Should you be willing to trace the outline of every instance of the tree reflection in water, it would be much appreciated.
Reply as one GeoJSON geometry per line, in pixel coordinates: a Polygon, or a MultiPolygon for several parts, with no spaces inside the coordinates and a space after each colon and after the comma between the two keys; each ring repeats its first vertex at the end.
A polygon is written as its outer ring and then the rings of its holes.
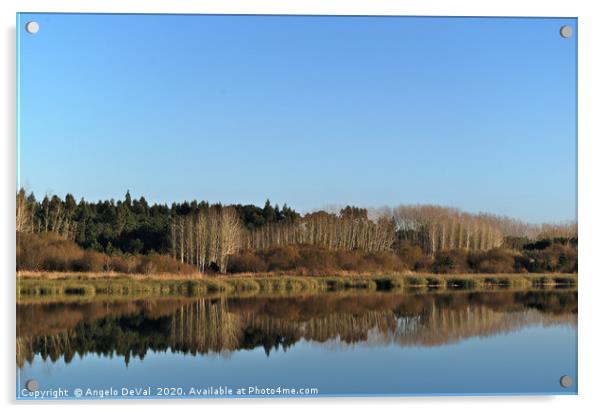
{"type": "Polygon", "coordinates": [[[105,356],[123,356],[127,364],[132,356],[142,359],[148,351],[167,351],[200,354],[216,353],[224,355],[237,350],[264,347],[267,356],[273,350],[289,348],[301,339],[338,346],[354,344],[373,345],[394,344],[402,346],[431,346],[452,343],[466,338],[493,335],[516,330],[529,325],[563,324],[577,326],[577,291],[533,291],[528,292],[457,292],[445,294],[396,294],[390,293],[332,294],[280,297],[167,299],[76,303],[26,304],[17,306],[17,365],[31,363],[35,355],[55,361],[62,357],[68,363],[77,355],[92,353],[105,356]]]}

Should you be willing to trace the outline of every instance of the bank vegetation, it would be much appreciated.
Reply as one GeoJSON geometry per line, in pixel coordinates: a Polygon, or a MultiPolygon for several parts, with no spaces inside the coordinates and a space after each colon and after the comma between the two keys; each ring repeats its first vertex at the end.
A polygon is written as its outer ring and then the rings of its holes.
{"type": "Polygon", "coordinates": [[[263,208],[252,205],[225,205],[194,201],[170,205],[148,204],[144,198],[132,199],[128,191],[123,201],[76,202],[72,195],[46,197],[41,201],[21,189],[16,199],[17,270],[33,272],[88,272],[150,275],[164,273],[183,275],[190,274],[283,273],[300,275],[433,273],[440,274],[553,273],[576,273],[578,268],[577,226],[573,222],[534,225],[510,218],[481,213],[476,215],[453,208],[430,205],[409,205],[373,210],[349,206],[336,210],[319,210],[302,215],[286,205],[281,208],[266,201],[263,208]]]}

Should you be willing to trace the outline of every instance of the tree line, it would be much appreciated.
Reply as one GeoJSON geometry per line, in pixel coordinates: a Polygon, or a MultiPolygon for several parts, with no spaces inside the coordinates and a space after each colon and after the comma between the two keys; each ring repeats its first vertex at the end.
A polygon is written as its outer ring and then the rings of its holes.
{"type": "MultiPolygon", "coordinates": [[[[528,264],[538,251],[553,250],[564,257],[559,261],[571,263],[560,267],[550,262],[537,268],[571,268],[576,267],[577,229],[576,222],[534,225],[510,218],[481,213],[475,214],[437,205],[404,205],[376,210],[348,206],[335,211],[320,210],[302,214],[284,204],[282,208],[267,201],[263,206],[235,204],[231,205],[213,204],[203,201],[151,205],[142,197],[133,200],[128,190],[123,200],[78,201],[69,193],[63,200],[57,196],[46,196],[39,202],[33,194],[21,189],[16,196],[16,234],[32,234],[19,245],[23,257],[27,256],[28,242],[40,253],[45,242],[34,242],[32,236],[43,236],[71,242],[84,251],[123,257],[152,257],[159,255],[166,259],[153,258],[156,267],[191,269],[201,272],[227,272],[232,260],[236,271],[274,270],[284,268],[303,269],[303,259],[314,262],[320,259],[328,261],[337,269],[346,268],[352,271],[362,268],[373,270],[377,261],[384,271],[400,267],[420,271],[450,271],[455,258],[457,268],[469,267],[478,270],[479,265],[470,266],[467,260],[491,251],[506,251],[507,256],[523,255],[522,270],[536,267],[528,264]],[[467,263],[459,266],[457,257],[467,263]],[[175,262],[168,265],[166,258],[175,262]],[[571,257],[567,262],[567,252],[571,257]]],[[[139,261],[127,267],[145,268],[147,261],[139,261]]]]}
{"type": "Polygon", "coordinates": [[[292,245],[312,245],[321,246],[334,251],[358,250],[369,252],[390,251],[395,241],[395,222],[389,217],[381,217],[375,220],[368,219],[367,209],[347,206],[338,214],[321,211],[309,213],[293,222],[273,223],[268,224],[244,234],[243,245],[245,249],[260,250],[277,246],[292,245]]]}

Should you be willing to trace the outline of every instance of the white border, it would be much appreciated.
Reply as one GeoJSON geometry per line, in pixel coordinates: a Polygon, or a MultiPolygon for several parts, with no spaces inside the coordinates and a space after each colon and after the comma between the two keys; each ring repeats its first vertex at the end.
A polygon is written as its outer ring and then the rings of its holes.
{"type": "MultiPolygon", "coordinates": [[[[579,18],[579,216],[580,247],[579,324],[579,396],[545,397],[480,397],[315,399],[294,401],[277,399],[233,400],[190,400],[177,402],[177,408],[208,409],[224,408],[234,411],[263,411],[267,408],[285,409],[289,412],[316,409],[364,411],[374,404],[376,409],[413,411],[462,412],[478,411],[501,412],[530,410],[561,411],[586,411],[602,405],[598,384],[600,373],[600,327],[598,318],[602,275],[598,247],[602,242],[596,235],[602,233],[600,214],[602,152],[600,143],[602,139],[600,95],[602,23],[595,1],[535,1],[515,0],[497,1],[457,0],[453,1],[377,0],[223,0],[205,1],[183,0],[91,0],[87,1],[1,0],[0,5],[2,12],[2,48],[0,63],[3,96],[0,101],[1,125],[3,133],[0,150],[2,201],[0,205],[0,261],[2,265],[3,292],[2,355],[3,366],[1,380],[4,403],[14,408],[15,354],[14,262],[15,258],[14,224],[15,164],[15,15],[17,11],[44,12],[201,13],[248,14],[315,14],[512,16],[558,16],[579,18]]],[[[68,404],[57,402],[44,405],[21,403],[21,408],[64,411],[71,409],[101,411],[133,405],[125,402],[81,402],[68,404]]],[[[162,411],[171,401],[144,401],[144,410],[162,411]]]]}

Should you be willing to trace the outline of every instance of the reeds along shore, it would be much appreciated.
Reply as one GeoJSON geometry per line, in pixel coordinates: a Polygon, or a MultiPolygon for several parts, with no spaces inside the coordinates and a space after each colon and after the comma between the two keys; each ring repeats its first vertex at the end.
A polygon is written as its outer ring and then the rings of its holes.
{"type": "Polygon", "coordinates": [[[401,290],[416,291],[421,289],[448,290],[524,289],[537,288],[577,288],[577,274],[463,274],[445,275],[423,274],[399,275],[300,276],[277,274],[222,276],[208,276],[156,275],[152,276],[119,274],[45,273],[19,272],[17,279],[17,299],[25,299],[29,297],[108,296],[201,296],[213,293],[229,294],[292,293],[312,293],[351,290],[382,291],[397,291],[401,290]]]}

